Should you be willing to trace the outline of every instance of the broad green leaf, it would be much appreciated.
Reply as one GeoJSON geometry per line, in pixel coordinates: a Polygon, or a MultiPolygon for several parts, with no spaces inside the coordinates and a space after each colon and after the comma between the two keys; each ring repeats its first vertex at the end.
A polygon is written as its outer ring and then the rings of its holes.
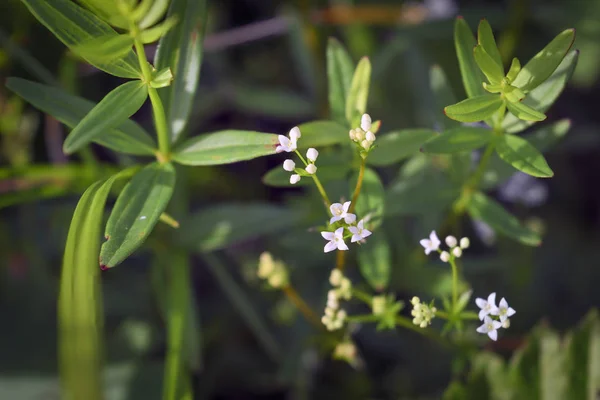
{"type": "MultiPolygon", "coordinates": [[[[31,13],[61,41],[68,47],[73,48],[81,44],[98,37],[108,35],[117,36],[118,34],[105,22],[97,17],[91,12],[77,5],[71,0],[20,0],[27,6],[31,13]]],[[[131,49],[123,58],[107,63],[97,63],[93,60],[86,59],[92,65],[108,73],[119,77],[136,79],[141,77],[139,64],[136,56],[131,49]]]]}
{"type": "Polygon", "coordinates": [[[75,53],[87,60],[91,60],[97,63],[109,63],[115,60],[123,58],[131,49],[134,43],[134,40],[132,36],[127,34],[121,34],[116,36],[112,34],[106,34],[81,43],[72,48],[75,53]]]}
{"type": "Polygon", "coordinates": [[[322,120],[304,123],[298,126],[302,135],[298,142],[299,148],[306,149],[312,147],[321,147],[333,145],[341,143],[345,143],[350,141],[349,136],[349,131],[345,126],[333,121],[322,120]]]}
{"type": "MultiPolygon", "coordinates": [[[[33,82],[18,78],[8,78],[6,86],[11,90],[42,111],[49,114],[69,127],[74,128],[96,105],[88,100],[69,94],[58,88],[33,82]]],[[[128,119],[116,127],[105,131],[100,135],[93,139],[94,142],[119,152],[137,155],[154,155],[156,144],[150,135],[134,121],[128,119]]]]}
{"type": "Polygon", "coordinates": [[[542,113],[520,102],[513,102],[507,101],[506,105],[509,111],[520,119],[527,121],[542,121],[546,119],[546,116],[542,113]]]}
{"type": "Polygon", "coordinates": [[[449,128],[461,126],[459,122],[445,117],[445,114],[442,112],[445,106],[456,103],[457,101],[446,75],[441,67],[435,64],[430,70],[430,88],[434,97],[436,108],[435,113],[437,122],[443,126],[441,127],[449,128]]]}
{"type": "Polygon", "coordinates": [[[148,95],[148,88],[143,82],[135,80],[124,84],[118,87],[105,96],[76,126],[71,132],[66,139],[63,146],[63,151],[68,154],[72,153],[99,137],[106,131],[119,126],[129,119],[129,117],[139,110],[145,101],[148,95]]]}
{"type": "Polygon", "coordinates": [[[567,350],[566,355],[567,362],[565,368],[569,385],[568,387],[569,393],[563,398],[589,400],[595,400],[600,390],[600,322],[598,318],[598,314],[595,309],[587,315],[582,323],[567,336],[566,343],[567,350]]]}
{"type": "Polygon", "coordinates": [[[277,135],[259,132],[235,130],[227,130],[213,133],[205,134],[187,140],[175,149],[173,155],[173,160],[185,165],[217,165],[226,164],[253,159],[259,157],[276,153],[276,148],[279,143],[277,135]]]}
{"type": "Polygon", "coordinates": [[[478,45],[473,49],[474,58],[477,64],[489,81],[491,83],[495,85],[500,84],[500,83],[504,77],[504,74],[502,66],[497,64],[494,60],[485,50],[482,45],[478,45]]]}
{"type": "MultiPolygon", "coordinates": [[[[371,221],[365,225],[369,230],[373,230],[381,224],[381,219],[384,213],[385,194],[385,190],[378,173],[369,168],[365,168],[360,194],[354,208],[357,218],[361,219],[369,215],[371,221]]],[[[354,191],[358,178],[358,172],[350,179],[350,188],[354,191]]]]}
{"type": "Polygon", "coordinates": [[[268,204],[234,204],[220,204],[200,210],[181,222],[181,226],[176,233],[178,242],[187,248],[203,252],[208,252],[225,248],[233,244],[270,234],[274,234],[289,229],[301,221],[302,215],[294,210],[268,204]]]}
{"type": "Polygon", "coordinates": [[[512,84],[526,92],[533,90],[550,77],[560,64],[572,45],[575,38],[575,29],[567,29],[558,35],[543,49],[537,54],[520,70],[512,84]]]}
{"type": "Polygon", "coordinates": [[[553,173],[542,154],[526,140],[520,137],[513,135],[505,135],[500,138],[496,144],[496,150],[499,156],[506,162],[510,164],[517,169],[530,175],[537,177],[552,177],[553,173]]]}
{"type": "Polygon", "coordinates": [[[499,51],[493,34],[492,29],[489,23],[486,19],[482,19],[479,24],[478,29],[478,43],[500,68],[503,69],[503,65],[502,58],[499,51]]]}
{"type": "Polygon", "coordinates": [[[142,18],[139,22],[138,25],[141,29],[145,29],[153,25],[159,21],[163,17],[167,10],[170,2],[170,0],[153,0],[152,5],[146,14],[142,18]]]}
{"type": "Polygon", "coordinates": [[[475,127],[468,127],[464,126],[445,131],[427,141],[421,148],[423,152],[428,153],[447,154],[474,150],[488,143],[493,138],[493,131],[490,129],[475,127]]]}
{"type": "Polygon", "coordinates": [[[345,110],[346,110],[346,101],[351,84],[354,70],[354,63],[344,47],[334,38],[329,38],[326,56],[327,58],[327,67],[329,98],[329,103],[332,119],[342,124],[347,125],[345,110]]]}
{"type": "Polygon", "coordinates": [[[95,14],[104,20],[108,22],[112,16],[118,15],[120,14],[119,9],[115,0],[76,0],[95,14]]]}
{"type": "Polygon", "coordinates": [[[542,393],[540,375],[541,365],[540,367],[541,351],[539,329],[529,336],[526,345],[517,350],[513,356],[509,367],[510,385],[514,387],[519,399],[544,399],[541,397],[542,393]]]}
{"type": "Polygon", "coordinates": [[[175,17],[172,16],[167,19],[159,24],[151,28],[144,30],[140,34],[140,39],[142,43],[147,44],[152,43],[158,40],[176,25],[179,20],[175,17]]]}
{"type": "Polygon", "coordinates": [[[354,72],[350,88],[346,100],[345,114],[347,122],[352,126],[358,126],[361,117],[366,111],[368,97],[369,93],[371,74],[371,63],[367,57],[363,57],[359,62],[354,72]]]}
{"type": "Polygon", "coordinates": [[[172,195],[175,183],[175,170],[171,164],[159,164],[155,162],[150,164],[137,173],[126,186],[117,199],[106,226],[105,234],[107,241],[102,244],[99,261],[102,268],[111,268],[119,264],[141,246],[150,234],[167,205],[172,195]]]}
{"type": "Polygon", "coordinates": [[[477,192],[472,195],[467,208],[469,214],[472,218],[485,222],[497,231],[526,245],[537,246],[541,244],[541,239],[538,234],[522,226],[516,217],[509,213],[499,204],[481,192],[477,192]]]}
{"type": "Polygon", "coordinates": [[[447,106],[444,110],[447,116],[452,119],[462,122],[478,122],[490,117],[503,106],[503,101],[499,95],[491,94],[486,94],[470,98],[453,105],[447,106]]]}
{"type": "Polygon", "coordinates": [[[559,335],[548,329],[539,332],[540,350],[539,366],[540,376],[539,375],[541,398],[545,400],[562,400],[570,398],[567,394],[567,377],[564,370],[565,362],[565,353],[559,335]]]}
{"type": "Polygon", "coordinates": [[[381,291],[386,289],[388,285],[391,273],[391,248],[383,230],[379,229],[366,239],[366,243],[359,246],[357,254],[357,258],[361,274],[370,286],[377,291],[381,291]]]}
{"type": "Polygon", "coordinates": [[[477,44],[474,36],[466,21],[462,17],[458,17],[455,21],[454,30],[454,41],[463,83],[466,92],[468,97],[476,97],[486,93],[482,86],[482,82],[484,82],[484,77],[476,63],[473,54],[473,49],[477,44]]]}
{"type": "Polygon", "coordinates": [[[172,0],[169,9],[168,18],[176,18],[178,23],[160,39],[155,58],[155,66],[158,71],[170,66],[174,77],[173,84],[167,88],[159,91],[165,109],[172,142],[176,141],[184,131],[189,119],[199,80],[202,57],[202,45],[206,22],[206,0],[172,0]]]}
{"type": "Polygon", "coordinates": [[[436,177],[426,176],[424,177],[415,177],[408,179],[403,179],[388,188],[386,195],[386,216],[407,215],[427,215],[447,208],[457,199],[460,194],[460,188],[453,184],[443,177],[439,176],[436,177]]]}
{"type": "Polygon", "coordinates": [[[371,151],[367,160],[370,165],[379,166],[385,166],[394,164],[419,152],[420,147],[426,142],[437,135],[435,131],[428,129],[408,129],[388,133],[386,134],[378,135],[375,144],[376,147],[371,151]]]}
{"type": "Polygon", "coordinates": [[[571,127],[571,123],[569,119],[562,119],[550,125],[545,125],[522,137],[526,140],[540,152],[545,152],[549,150],[560,140],[564,137],[571,127]]]}
{"type": "MultiPolygon", "coordinates": [[[[522,103],[541,112],[546,112],[555,101],[564,89],[568,80],[570,79],[577,64],[579,52],[577,50],[573,50],[566,56],[550,78],[530,92],[526,96],[522,103]]],[[[524,121],[519,119],[511,113],[507,113],[506,117],[502,125],[504,130],[508,133],[518,133],[534,123],[533,121],[524,121]]]]}

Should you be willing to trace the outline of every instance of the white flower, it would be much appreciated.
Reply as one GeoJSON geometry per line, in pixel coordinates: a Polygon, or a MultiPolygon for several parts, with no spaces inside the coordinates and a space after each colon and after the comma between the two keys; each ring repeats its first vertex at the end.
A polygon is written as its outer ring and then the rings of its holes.
{"type": "Polygon", "coordinates": [[[348,250],[348,248],[344,241],[343,236],[343,226],[334,232],[321,232],[322,237],[330,242],[325,245],[324,250],[325,253],[332,251],[336,249],[341,250],[348,250]]]}
{"type": "Polygon", "coordinates": [[[307,173],[311,174],[311,175],[316,173],[317,169],[317,167],[313,164],[312,163],[307,166],[306,167],[305,169],[307,173]]]}
{"type": "Polygon", "coordinates": [[[278,136],[278,137],[280,145],[276,147],[276,152],[279,153],[284,151],[287,152],[292,152],[296,150],[297,146],[297,140],[291,139],[285,136],[281,135],[278,136]]]}
{"type": "Polygon", "coordinates": [[[500,323],[502,323],[502,327],[506,329],[508,329],[510,326],[510,319],[506,318],[508,319],[505,319],[505,320],[500,323]]]}
{"type": "Polygon", "coordinates": [[[295,184],[299,182],[301,178],[300,175],[296,174],[294,174],[290,176],[290,182],[291,184],[295,184]]]}
{"type": "Polygon", "coordinates": [[[464,237],[460,239],[460,246],[462,249],[466,249],[470,246],[470,242],[469,238],[465,237],[464,237]]]}
{"type": "Polygon", "coordinates": [[[476,298],[475,302],[476,302],[477,306],[481,309],[479,313],[479,320],[483,320],[487,315],[495,313],[497,308],[495,304],[496,293],[495,292],[488,295],[487,301],[481,298],[476,298]]]}
{"type": "Polygon", "coordinates": [[[442,251],[440,254],[440,257],[441,261],[446,262],[448,262],[450,258],[450,254],[446,251],[442,251]]]}
{"type": "Polygon", "coordinates": [[[505,298],[502,298],[500,302],[498,307],[493,310],[492,309],[492,314],[495,315],[499,316],[501,322],[503,322],[516,313],[516,312],[513,308],[509,307],[509,306],[505,298]]]}
{"type": "Polygon", "coordinates": [[[371,144],[371,142],[366,139],[361,142],[361,146],[366,150],[368,150],[370,148],[371,144]]]}
{"type": "Polygon", "coordinates": [[[289,172],[295,171],[294,170],[295,166],[295,162],[294,161],[290,159],[286,159],[283,164],[283,169],[289,172]]]}
{"type": "Polygon", "coordinates": [[[290,137],[293,142],[296,143],[299,138],[301,137],[301,133],[298,127],[294,127],[290,130],[289,135],[290,137]]]}
{"type": "Polygon", "coordinates": [[[488,316],[485,316],[484,322],[481,326],[477,328],[477,332],[484,334],[488,334],[491,340],[497,341],[497,330],[502,326],[501,322],[492,319],[488,316]]]}
{"type": "Polygon", "coordinates": [[[328,293],[327,304],[327,308],[331,309],[335,309],[334,310],[339,308],[339,298],[336,290],[330,290],[328,293]]]}
{"type": "Polygon", "coordinates": [[[363,239],[371,235],[373,233],[372,232],[364,228],[364,220],[360,220],[357,225],[358,226],[349,226],[348,229],[353,235],[351,239],[351,243],[353,243],[363,239]]]}
{"type": "Polygon", "coordinates": [[[448,247],[452,248],[456,247],[457,243],[457,239],[453,236],[450,235],[445,238],[445,241],[448,247]]]}
{"type": "Polygon", "coordinates": [[[453,255],[458,258],[461,257],[462,253],[462,249],[460,247],[456,247],[452,249],[452,251],[453,255]]]}
{"type": "Polygon", "coordinates": [[[371,143],[373,143],[376,139],[375,135],[371,131],[367,131],[365,137],[365,139],[371,143]]]}
{"type": "Polygon", "coordinates": [[[319,154],[317,150],[314,148],[309,148],[307,151],[306,155],[308,159],[314,163],[316,160],[319,154]]]}
{"type": "Polygon", "coordinates": [[[434,231],[433,230],[430,234],[429,239],[423,239],[420,241],[420,245],[424,247],[425,251],[426,256],[427,255],[432,251],[436,251],[438,250],[441,243],[437,236],[436,232],[434,231]]]}
{"type": "Polygon", "coordinates": [[[361,118],[361,129],[366,132],[367,131],[371,130],[372,120],[369,114],[363,114],[361,118]]]}
{"type": "Polygon", "coordinates": [[[340,220],[343,218],[348,225],[354,222],[356,218],[355,214],[348,213],[351,202],[347,200],[343,205],[339,203],[335,203],[330,206],[330,210],[332,217],[330,220],[330,224],[340,220]]]}

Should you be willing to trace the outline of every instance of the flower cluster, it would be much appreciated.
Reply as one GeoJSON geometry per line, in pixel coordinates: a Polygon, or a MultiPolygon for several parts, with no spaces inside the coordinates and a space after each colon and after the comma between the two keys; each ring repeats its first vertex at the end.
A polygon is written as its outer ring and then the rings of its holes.
{"type": "Polygon", "coordinates": [[[283,135],[279,135],[278,137],[280,145],[276,146],[276,153],[287,152],[292,152],[296,151],[297,147],[297,140],[301,137],[301,133],[298,127],[293,127],[289,133],[289,138],[283,135]]]}
{"type": "Polygon", "coordinates": [[[286,286],[288,283],[288,274],[284,264],[280,261],[275,261],[269,252],[264,252],[260,255],[257,273],[258,277],[267,281],[270,286],[274,288],[280,288],[286,286]]]}
{"type": "Polygon", "coordinates": [[[334,269],[331,273],[329,280],[334,289],[331,289],[328,293],[327,304],[321,322],[331,331],[340,329],[343,325],[347,315],[344,309],[340,309],[339,301],[342,299],[349,300],[352,296],[352,283],[340,270],[334,269]]]}
{"type": "Polygon", "coordinates": [[[475,301],[480,310],[479,315],[479,319],[483,321],[483,325],[477,328],[477,332],[488,335],[493,341],[497,340],[497,330],[500,328],[510,328],[510,322],[509,318],[517,312],[509,306],[505,298],[502,298],[498,306],[495,305],[496,293],[491,293],[486,300],[482,298],[477,298],[475,301]]]}
{"type": "MultiPolygon", "coordinates": [[[[335,203],[330,206],[330,211],[332,216],[329,223],[337,225],[343,222],[349,232],[348,236],[351,236],[351,243],[360,241],[371,235],[373,233],[364,227],[364,219],[355,224],[356,220],[356,215],[349,212],[351,202],[348,201],[343,204],[339,203],[335,203]]],[[[331,232],[325,231],[321,233],[322,237],[329,241],[324,248],[324,252],[329,252],[335,250],[347,250],[349,249],[344,240],[344,225],[331,232]]]]}
{"type": "Polygon", "coordinates": [[[349,136],[351,140],[361,146],[365,150],[370,150],[372,146],[376,139],[375,134],[376,129],[374,129],[371,118],[369,114],[363,114],[361,121],[360,127],[353,129],[349,131],[349,136]]]}
{"type": "Polygon", "coordinates": [[[444,262],[448,262],[453,257],[458,258],[462,256],[462,252],[470,246],[470,240],[466,237],[461,238],[459,242],[455,237],[450,235],[445,238],[445,242],[449,249],[449,251],[441,251],[440,246],[441,242],[438,237],[435,231],[432,231],[428,239],[423,239],[419,242],[424,249],[426,255],[433,251],[440,253],[440,259],[444,262]]]}
{"type": "Polygon", "coordinates": [[[393,329],[396,325],[396,317],[403,307],[405,305],[400,301],[396,302],[393,295],[379,295],[373,297],[371,303],[372,311],[373,315],[379,317],[379,324],[377,325],[377,329],[393,329]]]}
{"type": "Polygon", "coordinates": [[[358,352],[356,346],[352,340],[347,338],[337,344],[334,350],[333,354],[333,358],[336,359],[345,361],[352,365],[356,365],[359,361],[358,356],[358,352]]]}
{"type": "Polygon", "coordinates": [[[284,170],[295,173],[290,176],[290,183],[295,184],[299,182],[302,176],[308,176],[316,174],[317,170],[315,163],[319,154],[315,148],[308,148],[306,155],[307,161],[297,152],[297,143],[299,138],[301,137],[301,133],[298,127],[293,127],[289,133],[289,138],[279,134],[279,144],[276,149],[277,152],[296,152],[301,159],[305,166],[304,170],[296,167],[296,163],[291,159],[286,159],[283,164],[284,170]]]}
{"type": "Polygon", "coordinates": [[[422,328],[424,328],[431,324],[432,319],[434,318],[437,311],[436,307],[433,306],[433,301],[430,305],[421,302],[419,298],[415,296],[411,299],[411,303],[413,307],[411,314],[414,318],[413,319],[413,324],[417,325],[422,328]]]}

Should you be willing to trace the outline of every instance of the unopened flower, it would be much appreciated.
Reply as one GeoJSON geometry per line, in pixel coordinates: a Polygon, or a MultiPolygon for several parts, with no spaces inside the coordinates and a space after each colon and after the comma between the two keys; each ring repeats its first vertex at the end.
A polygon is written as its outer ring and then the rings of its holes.
{"type": "Polygon", "coordinates": [[[329,241],[324,248],[325,253],[338,249],[339,250],[348,250],[348,248],[344,241],[343,236],[343,226],[334,232],[320,232],[323,238],[329,241]]]}
{"type": "Polygon", "coordinates": [[[305,169],[307,173],[311,174],[315,174],[317,170],[317,166],[316,168],[315,164],[310,163],[312,164],[307,165],[305,169]]]}
{"type": "Polygon", "coordinates": [[[333,203],[330,207],[330,211],[332,215],[330,220],[330,224],[331,224],[342,219],[348,224],[350,224],[354,222],[356,218],[356,214],[348,213],[351,203],[349,200],[342,205],[341,203],[333,203]]]}
{"type": "Polygon", "coordinates": [[[319,154],[317,150],[314,148],[309,148],[307,151],[306,155],[308,159],[314,163],[316,160],[319,154]]]}
{"type": "Polygon", "coordinates": [[[440,254],[440,257],[441,261],[446,262],[448,262],[450,258],[450,254],[446,251],[442,251],[440,254]]]}
{"type": "Polygon", "coordinates": [[[479,327],[477,328],[477,332],[484,334],[488,334],[491,340],[497,341],[497,330],[502,326],[501,322],[492,319],[486,315],[484,319],[484,323],[479,327]]]}
{"type": "Polygon", "coordinates": [[[294,171],[295,167],[295,163],[294,161],[290,159],[286,159],[283,164],[283,169],[289,172],[290,172],[294,171]]]}
{"type": "Polygon", "coordinates": [[[263,252],[259,258],[259,264],[257,272],[258,277],[262,279],[267,279],[271,275],[275,268],[274,259],[273,261],[272,255],[268,252],[263,252]]]}
{"type": "Polygon", "coordinates": [[[278,137],[280,145],[279,144],[276,148],[276,152],[279,153],[284,151],[287,152],[292,152],[296,150],[297,146],[297,141],[282,135],[279,135],[278,137]]]}
{"type": "Polygon", "coordinates": [[[366,132],[366,131],[370,131],[372,123],[372,120],[369,114],[363,114],[361,118],[361,129],[366,132]]]}
{"type": "Polygon", "coordinates": [[[376,139],[376,138],[373,132],[369,131],[367,131],[365,135],[365,140],[366,140],[372,144],[376,139]]]}
{"type": "Polygon", "coordinates": [[[368,150],[370,147],[372,143],[368,140],[366,139],[361,142],[361,146],[366,150],[368,150]]]}
{"type": "Polygon", "coordinates": [[[476,302],[477,306],[481,309],[479,313],[479,320],[484,320],[487,315],[495,313],[497,308],[495,304],[496,292],[490,294],[486,301],[482,298],[476,298],[475,302],[476,302]]]}
{"type": "Polygon", "coordinates": [[[432,251],[436,251],[438,250],[441,243],[437,236],[436,232],[432,231],[430,234],[429,239],[423,239],[420,241],[420,245],[424,247],[425,251],[426,256],[427,255],[432,251]]]}
{"type": "Polygon", "coordinates": [[[295,144],[300,137],[301,137],[301,133],[299,128],[298,127],[294,127],[290,130],[289,135],[292,141],[294,141],[295,144]]]}
{"type": "Polygon", "coordinates": [[[469,238],[465,237],[464,237],[460,239],[460,246],[462,249],[466,249],[470,246],[470,242],[469,238]]]}
{"type": "Polygon", "coordinates": [[[343,309],[338,310],[334,310],[330,308],[325,308],[325,315],[321,319],[321,321],[326,327],[329,331],[333,331],[342,328],[344,324],[347,314],[343,309]]]}
{"type": "Polygon", "coordinates": [[[333,354],[333,358],[336,359],[343,360],[351,364],[356,364],[357,360],[357,356],[358,354],[357,349],[355,345],[351,340],[347,339],[342,342],[338,343],[335,348],[333,354]]]}
{"type": "Polygon", "coordinates": [[[337,290],[337,293],[340,298],[344,298],[346,300],[350,300],[352,296],[352,283],[349,278],[345,277],[343,277],[337,290]]]}
{"type": "Polygon", "coordinates": [[[348,229],[353,235],[351,239],[351,243],[353,243],[361,240],[371,235],[373,233],[365,228],[364,227],[364,220],[360,220],[357,225],[358,226],[349,226],[348,229]]]}
{"type": "Polygon", "coordinates": [[[461,257],[462,253],[462,249],[460,247],[456,247],[452,249],[452,254],[456,257],[458,258],[461,257]]]}
{"type": "Polygon", "coordinates": [[[509,320],[508,318],[503,321],[501,321],[502,325],[503,328],[508,329],[510,326],[510,318],[509,320]]]}
{"type": "Polygon", "coordinates": [[[335,287],[340,286],[343,278],[344,278],[343,274],[339,269],[335,268],[336,269],[333,269],[330,275],[329,281],[331,285],[335,287]]]}
{"type": "Polygon", "coordinates": [[[386,298],[383,294],[379,296],[374,296],[372,299],[372,310],[374,315],[381,315],[385,312],[387,301],[386,302],[386,298]]]}
{"type": "Polygon", "coordinates": [[[288,284],[288,275],[287,270],[283,262],[274,260],[270,253],[264,251],[259,258],[259,264],[257,274],[260,278],[266,280],[271,287],[276,288],[280,288],[288,284]]]}
{"type": "Polygon", "coordinates": [[[417,325],[422,328],[424,328],[431,324],[432,319],[434,318],[437,311],[435,307],[420,302],[419,298],[415,296],[411,301],[413,308],[410,314],[414,317],[413,320],[413,324],[417,325]]]}
{"type": "Polygon", "coordinates": [[[290,182],[291,184],[295,184],[299,182],[301,178],[301,176],[297,174],[294,174],[290,176],[290,182]]]}
{"type": "Polygon", "coordinates": [[[327,308],[336,309],[340,308],[339,307],[339,297],[336,290],[331,290],[328,292],[327,303],[327,308]]]}
{"type": "Polygon", "coordinates": [[[445,241],[448,247],[453,248],[457,246],[457,239],[453,236],[450,235],[445,238],[445,241]]]}
{"type": "Polygon", "coordinates": [[[495,315],[499,316],[501,322],[503,322],[516,313],[516,311],[512,308],[510,307],[505,299],[506,298],[502,298],[500,302],[498,307],[493,310],[492,309],[492,314],[495,315]]]}

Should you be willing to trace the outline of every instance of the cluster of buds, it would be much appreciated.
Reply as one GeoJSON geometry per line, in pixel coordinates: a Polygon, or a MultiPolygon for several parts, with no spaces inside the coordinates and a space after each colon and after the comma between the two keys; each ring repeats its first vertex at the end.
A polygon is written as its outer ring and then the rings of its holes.
{"type": "Polygon", "coordinates": [[[427,326],[431,324],[433,318],[434,318],[437,311],[436,307],[433,306],[433,302],[429,305],[422,303],[419,298],[415,296],[412,298],[411,303],[413,307],[411,314],[414,318],[413,319],[413,324],[417,325],[422,328],[426,328],[427,326]]]}
{"type": "Polygon", "coordinates": [[[361,146],[365,150],[370,150],[372,146],[376,139],[375,134],[380,124],[379,123],[373,124],[371,118],[369,114],[363,114],[361,121],[360,127],[353,129],[349,130],[349,136],[351,140],[361,146]]]}
{"type": "Polygon", "coordinates": [[[448,251],[444,251],[440,250],[440,246],[441,242],[438,237],[435,231],[432,231],[429,237],[420,241],[421,246],[423,246],[426,255],[433,251],[437,251],[440,255],[440,259],[444,262],[448,262],[452,258],[458,258],[462,256],[463,250],[468,248],[470,245],[470,240],[466,237],[461,238],[459,242],[455,237],[450,235],[445,238],[445,242],[449,249],[448,251]]]}
{"type": "Polygon", "coordinates": [[[393,295],[379,295],[373,297],[371,303],[372,311],[373,315],[379,317],[379,323],[376,329],[393,329],[396,325],[396,319],[399,312],[400,312],[404,305],[401,301],[396,302],[393,295]]]}
{"type": "Polygon", "coordinates": [[[301,136],[301,133],[298,127],[293,127],[289,133],[289,138],[279,134],[279,144],[276,149],[277,152],[296,152],[305,165],[305,169],[296,168],[296,163],[291,159],[286,159],[283,164],[283,169],[289,172],[294,172],[290,177],[290,183],[295,184],[299,182],[302,176],[308,176],[313,175],[318,171],[315,163],[319,154],[317,150],[313,148],[308,148],[306,155],[307,161],[297,152],[297,144],[298,140],[301,136]]]}
{"type": "Polygon", "coordinates": [[[477,332],[488,335],[492,340],[497,341],[497,329],[504,328],[506,329],[510,327],[510,322],[509,318],[517,312],[509,306],[505,298],[502,298],[498,306],[495,305],[496,294],[495,292],[490,294],[486,300],[482,298],[477,298],[475,301],[480,310],[479,315],[479,319],[483,321],[483,324],[477,328],[477,332]]]}
{"type": "Polygon", "coordinates": [[[269,252],[264,252],[260,255],[257,273],[258,277],[267,281],[270,286],[274,288],[282,288],[288,284],[288,273],[282,261],[274,260],[269,252]]]}
{"type": "Polygon", "coordinates": [[[334,289],[329,290],[328,294],[327,303],[324,313],[324,315],[321,320],[328,330],[332,331],[342,328],[347,315],[344,309],[340,309],[340,300],[350,300],[352,296],[352,283],[340,270],[334,269],[331,273],[329,280],[334,289]]]}
{"type": "Polygon", "coordinates": [[[357,347],[351,339],[347,338],[337,344],[334,350],[333,355],[334,359],[342,360],[347,362],[354,367],[360,363],[357,347]]]}
{"type": "Polygon", "coordinates": [[[322,237],[329,242],[324,246],[324,252],[329,252],[335,250],[347,250],[349,249],[345,242],[344,231],[345,227],[349,232],[346,236],[351,237],[351,243],[359,242],[372,234],[373,233],[364,227],[364,220],[361,220],[356,224],[356,215],[349,212],[351,202],[349,201],[343,204],[339,203],[335,203],[330,206],[330,211],[332,215],[330,221],[330,225],[338,225],[344,222],[344,225],[336,229],[332,232],[326,231],[321,232],[322,237]]]}

